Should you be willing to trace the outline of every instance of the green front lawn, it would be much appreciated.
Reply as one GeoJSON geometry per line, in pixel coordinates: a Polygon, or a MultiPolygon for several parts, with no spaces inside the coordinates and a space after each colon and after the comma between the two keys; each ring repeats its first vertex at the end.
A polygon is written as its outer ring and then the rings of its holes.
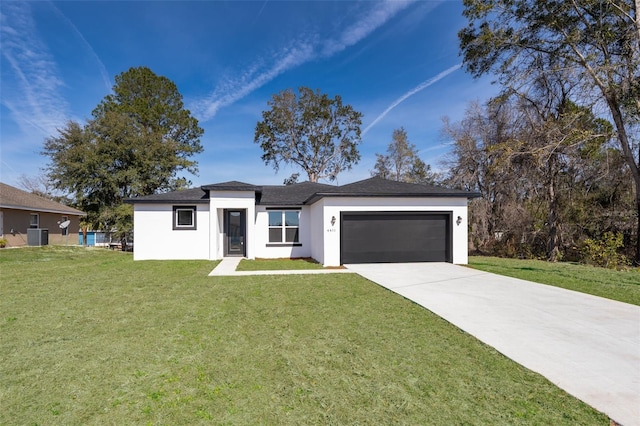
{"type": "Polygon", "coordinates": [[[553,263],[537,260],[525,260],[478,256],[469,256],[469,265],[480,270],[573,290],[640,306],[640,269],[633,269],[619,271],[579,264],[562,262],[553,263]]]}
{"type": "Polygon", "coordinates": [[[0,337],[0,425],[252,424],[408,424],[608,425],[608,419],[539,376],[515,363],[421,307],[354,274],[229,277],[207,277],[215,263],[204,261],[132,261],[131,254],[116,251],[50,247],[0,251],[0,337]]]}

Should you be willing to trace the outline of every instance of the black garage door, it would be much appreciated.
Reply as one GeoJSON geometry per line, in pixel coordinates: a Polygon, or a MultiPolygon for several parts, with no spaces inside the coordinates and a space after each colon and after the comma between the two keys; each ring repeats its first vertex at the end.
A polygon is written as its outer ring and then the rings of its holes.
{"type": "Polygon", "coordinates": [[[451,262],[451,214],[439,212],[343,212],[341,216],[341,263],[416,262],[451,262]]]}

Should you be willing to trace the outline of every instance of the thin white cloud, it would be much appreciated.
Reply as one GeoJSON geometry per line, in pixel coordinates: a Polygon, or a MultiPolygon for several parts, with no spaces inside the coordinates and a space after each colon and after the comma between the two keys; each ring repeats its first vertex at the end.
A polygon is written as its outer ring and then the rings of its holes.
{"type": "Polygon", "coordinates": [[[271,61],[272,65],[265,70],[261,63],[257,62],[249,69],[244,72],[242,76],[233,80],[228,80],[221,85],[207,98],[194,104],[191,108],[194,112],[201,120],[206,121],[214,117],[221,107],[230,105],[246,96],[284,72],[310,60],[313,56],[313,48],[310,44],[302,42],[296,42],[291,46],[275,56],[271,61]]]}
{"type": "Polygon", "coordinates": [[[239,77],[230,79],[221,84],[205,99],[194,102],[190,108],[200,120],[205,121],[212,119],[221,108],[232,104],[264,85],[283,73],[305,63],[324,57],[329,57],[357,43],[390,20],[400,11],[416,0],[387,0],[376,4],[365,14],[359,17],[334,38],[322,39],[316,34],[312,34],[306,37],[300,36],[299,40],[284,48],[270,58],[257,60],[254,64],[239,77]]]}
{"type": "Polygon", "coordinates": [[[396,15],[400,11],[410,5],[414,1],[408,1],[393,0],[383,2],[377,7],[369,10],[367,14],[362,17],[348,27],[335,39],[330,39],[325,41],[322,52],[323,56],[327,57],[339,52],[359,42],[396,15]]]}
{"type": "Polygon", "coordinates": [[[443,78],[461,68],[462,64],[460,63],[445,70],[433,77],[423,82],[400,97],[396,100],[379,115],[363,130],[362,134],[363,136],[389,113],[393,109],[410,97],[434,84],[443,78]]]}
{"type": "Polygon", "coordinates": [[[32,134],[34,127],[40,134],[51,135],[66,119],[67,104],[60,92],[60,88],[64,86],[63,81],[57,76],[55,63],[44,45],[37,36],[36,28],[31,13],[31,5],[26,2],[4,2],[0,15],[0,42],[2,54],[9,66],[2,69],[2,90],[1,103],[7,107],[15,121],[25,133],[32,134]]]}
{"type": "Polygon", "coordinates": [[[49,2],[49,4],[71,29],[74,33],[82,42],[96,62],[98,66],[104,84],[107,90],[111,92],[112,86],[112,82],[108,72],[104,64],[93,48],[78,29],[72,22],[72,21],[65,16],[55,5],[53,2],[49,2]]]}
{"type": "Polygon", "coordinates": [[[422,149],[420,149],[418,153],[421,154],[427,153],[432,151],[436,151],[444,149],[448,149],[455,144],[454,143],[453,141],[448,141],[443,143],[442,143],[422,149]]]}

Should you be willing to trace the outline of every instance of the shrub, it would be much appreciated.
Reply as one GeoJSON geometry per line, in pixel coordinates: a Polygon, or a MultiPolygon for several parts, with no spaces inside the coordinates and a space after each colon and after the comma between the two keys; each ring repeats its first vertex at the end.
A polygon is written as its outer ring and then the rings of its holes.
{"type": "Polygon", "coordinates": [[[595,265],[615,269],[619,269],[625,266],[629,265],[629,261],[625,255],[618,251],[624,246],[623,237],[622,233],[605,232],[600,240],[589,238],[585,239],[582,246],[582,253],[586,262],[595,265]]]}

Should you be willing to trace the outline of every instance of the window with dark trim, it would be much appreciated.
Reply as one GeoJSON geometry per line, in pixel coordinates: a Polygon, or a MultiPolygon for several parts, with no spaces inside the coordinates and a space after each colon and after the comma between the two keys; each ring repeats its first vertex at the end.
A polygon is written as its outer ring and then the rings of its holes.
{"type": "Polygon", "coordinates": [[[173,206],[173,230],[196,230],[196,206],[173,206]]]}
{"type": "Polygon", "coordinates": [[[299,222],[300,210],[268,210],[269,221],[268,238],[269,243],[294,244],[299,243],[299,222]]]}
{"type": "Polygon", "coordinates": [[[29,227],[32,228],[38,228],[39,226],[39,214],[37,213],[31,213],[30,216],[30,223],[29,227]]]}

